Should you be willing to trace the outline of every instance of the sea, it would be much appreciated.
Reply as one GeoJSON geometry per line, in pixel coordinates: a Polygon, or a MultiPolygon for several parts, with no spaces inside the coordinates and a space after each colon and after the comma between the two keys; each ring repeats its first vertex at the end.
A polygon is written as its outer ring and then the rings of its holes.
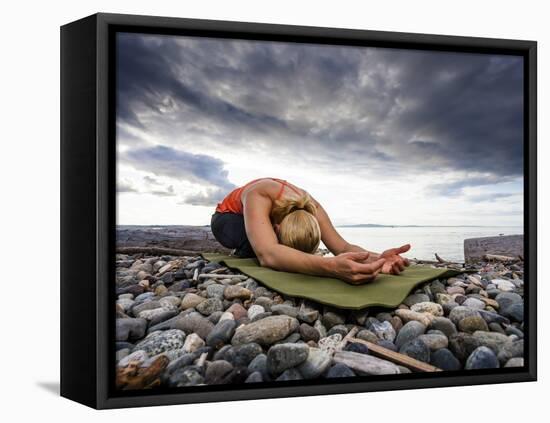
{"type": "Polygon", "coordinates": [[[506,235],[523,235],[523,226],[491,227],[454,226],[456,227],[336,227],[337,231],[349,242],[360,246],[370,251],[381,252],[389,248],[396,247],[406,244],[411,244],[411,249],[403,256],[424,260],[435,260],[435,253],[445,260],[457,262],[464,262],[464,240],[470,238],[506,235]]]}

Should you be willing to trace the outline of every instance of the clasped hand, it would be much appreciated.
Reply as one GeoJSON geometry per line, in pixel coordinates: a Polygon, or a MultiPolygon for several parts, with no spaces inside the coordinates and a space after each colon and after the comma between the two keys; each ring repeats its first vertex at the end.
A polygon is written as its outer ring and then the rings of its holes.
{"type": "Polygon", "coordinates": [[[396,275],[403,271],[406,266],[409,266],[409,260],[399,255],[406,252],[410,249],[409,243],[400,247],[386,250],[375,259],[371,257],[371,253],[367,252],[350,252],[342,253],[332,258],[333,262],[333,272],[335,276],[351,284],[357,285],[366,283],[375,279],[379,273],[393,274],[396,275]]]}

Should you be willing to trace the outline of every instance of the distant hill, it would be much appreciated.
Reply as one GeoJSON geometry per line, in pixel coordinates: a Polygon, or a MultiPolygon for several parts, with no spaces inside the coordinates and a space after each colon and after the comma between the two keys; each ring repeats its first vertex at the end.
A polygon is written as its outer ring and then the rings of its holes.
{"type": "Polygon", "coordinates": [[[399,228],[422,227],[480,227],[485,227],[481,225],[394,225],[372,224],[363,224],[341,225],[336,225],[336,227],[345,228],[399,228]]]}

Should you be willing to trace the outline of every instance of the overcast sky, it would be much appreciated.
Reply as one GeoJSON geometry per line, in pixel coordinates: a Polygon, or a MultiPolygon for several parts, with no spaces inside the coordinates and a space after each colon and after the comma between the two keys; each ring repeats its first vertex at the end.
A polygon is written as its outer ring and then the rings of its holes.
{"type": "Polygon", "coordinates": [[[434,225],[523,225],[523,65],[521,57],[390,49],[133,34],[117,34],[117,191],[119,224],[208,224],[217,202],[232,189],[255,178],[267,176],[283,178],[309,191],[327,210],[335,225],[364,223],[434,225]]]}

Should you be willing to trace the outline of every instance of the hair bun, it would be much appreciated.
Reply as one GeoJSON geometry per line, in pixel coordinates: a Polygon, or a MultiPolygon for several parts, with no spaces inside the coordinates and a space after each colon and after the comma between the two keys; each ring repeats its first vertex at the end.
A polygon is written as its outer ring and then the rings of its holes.
{"type": "Polygon", "coordinates": [[[271,212],[271,217],[274,223],[279,223],[289,214],[299,210],[303,210],[313,215],[317,214],[316,213],[316,207],[312,200],[310,196],[307,193],[297,198],[280,199],[275,201],[275,205],[271,212]]]}

